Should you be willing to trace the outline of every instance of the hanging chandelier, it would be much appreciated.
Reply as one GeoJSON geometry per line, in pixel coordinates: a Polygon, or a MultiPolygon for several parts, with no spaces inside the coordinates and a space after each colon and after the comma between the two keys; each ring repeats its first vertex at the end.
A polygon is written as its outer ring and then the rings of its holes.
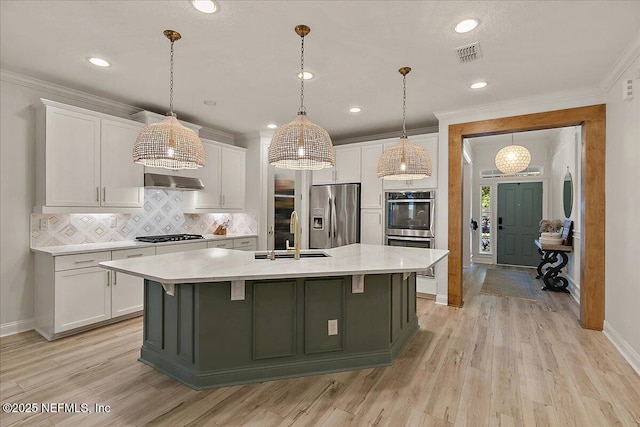
{"type": "MultiPolygon", "coordinates": [[[[335,166],[335,156],[333,146],[329,135],[326,130],[310,121],[307,117],[304,105],[304,79],[301,77],[300,108],[295,120],[280,127],[275,131],[269,147],[268,156],[269,163],[278,168],[305,170],[316,170],[335,166]]],[[[301,38],[301,73],[304,73],[304,37],[311,31],[307,25],[299,25],[295,27],[295,31],[301,38]]]]}
{"type": "Polygon", "coordinates": [[[411,71],[411,67],[401,67],[398,72],[403,76],[403,111],[402,136],[398,142],[393,146],[384,151],[378,162],[377,169],[377,177],[387,180],[416,180],[431,176],[431,164],[428,153],[422,148],[410,142],[406,134],[406,75],[411,71]]]}
{"type": "Polygon", "coordinates": [[[183,126],[177,119],[173,109],[173,76],[174,54],[174,42],[182,38],[178,32],[171,30],[165,30],[163,34],[171,41],[170,60],[170,108],[166,118],[161,122],[147,125],[140,133],[136,140],[133,151],[133,162],[150,167],[158,167],[170,169],[195,169],[205,165],[204,149],[201,141],[194,131],[183,126]]]}
{"type": "Polygon", "coordinates": [[[501,172],[508,175],[512,175],[525,170],[529,166],[531,159],[530,153],[526,147],[515,145],[513,141],[513,134],[511,134],[511,145],[505,147],[499,150],[495,158],[495,165],[501,172]]]}

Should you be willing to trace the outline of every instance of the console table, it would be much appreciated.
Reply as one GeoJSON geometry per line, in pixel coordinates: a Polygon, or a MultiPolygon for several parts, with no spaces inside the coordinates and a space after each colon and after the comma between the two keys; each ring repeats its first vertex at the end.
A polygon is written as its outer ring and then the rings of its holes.
{"type": "Polygon", "coordinates": [[[564,277],[560,276],[561,269],[567,265],[568,261],[568,253],[572,251],[572,246],[558,245],[552,245],[542,244],[537,240],[533,241],[537,247],[542,259],[537,268],[538,275],[535,277],[539,279],[542,278],[545,285],[541,290],[569,293],[568,287],[568,280],[564,277]],[[556,264],[560,259],[560,264],[556,264]]]}

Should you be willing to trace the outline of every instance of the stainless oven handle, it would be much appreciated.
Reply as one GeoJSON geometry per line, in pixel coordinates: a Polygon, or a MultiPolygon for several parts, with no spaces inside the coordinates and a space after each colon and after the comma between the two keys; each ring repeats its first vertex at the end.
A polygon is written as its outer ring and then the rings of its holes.
{"type": "Polygon", "coordinates": [[[435,203],[430,203],[430,224],[429,231],[430,229],[432,233],[435,233],[434,225],[435,211],[435,203]]]}
{"type": "Polygon", "coordinates": [[[328,217],[329,223],[327,224],[328,234],[329,240],[331,240],[332,230],[332,211],[331,207],[332,203],[332,198],[330,197],[328,197],[328,207],[329,205],[328,213],[328,217]]]}
{"type": "Polygon", "coordinates": [[[426,202],[434,202],[435,199],[387,199],[387,203],[401,203],[426,202]]]}
{"type": "Polygon", "coordinates": [[[412,237],[408,237],[394,236],[388,235],[385,237],[389,240],[411,241],[416,241],[420,242],[425,241],[433,241],[434,239],[435,238],[430,238],[412,237]]]}

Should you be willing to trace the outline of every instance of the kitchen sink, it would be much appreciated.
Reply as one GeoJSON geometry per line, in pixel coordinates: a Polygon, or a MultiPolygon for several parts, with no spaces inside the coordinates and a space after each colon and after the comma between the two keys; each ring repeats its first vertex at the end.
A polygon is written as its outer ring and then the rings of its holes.
{"type": "MultiPolygon", "coordinates": [[[[300,251],[300,258],[319,258],[330,257],[330,255],[324,252],[318,251],[300,251]]],[[[276,259],[293,259],[296,254],[288,252],[280,251],[276,251],[275,256],[276,259]]],[[[263,252],[255,252],[254,256],[256,260],[262,260],[269,259],[269,252],[263,252]]]]}

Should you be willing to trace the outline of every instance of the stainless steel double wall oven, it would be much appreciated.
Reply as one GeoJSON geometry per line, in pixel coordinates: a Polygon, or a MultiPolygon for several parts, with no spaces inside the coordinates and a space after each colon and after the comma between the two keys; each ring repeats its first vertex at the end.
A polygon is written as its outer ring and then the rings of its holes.
{"type": "MultiPolygon", "coordinates": [[[[387,192],[385,196],[386,203],[385,224],[385,244],[392,246],[435,248],[434,220],[435,216],[435,191],[405,191],[403,192],[387,192]]],[[[435,276],[432,268],[422,275],[431,277],[435,276]]]]}

